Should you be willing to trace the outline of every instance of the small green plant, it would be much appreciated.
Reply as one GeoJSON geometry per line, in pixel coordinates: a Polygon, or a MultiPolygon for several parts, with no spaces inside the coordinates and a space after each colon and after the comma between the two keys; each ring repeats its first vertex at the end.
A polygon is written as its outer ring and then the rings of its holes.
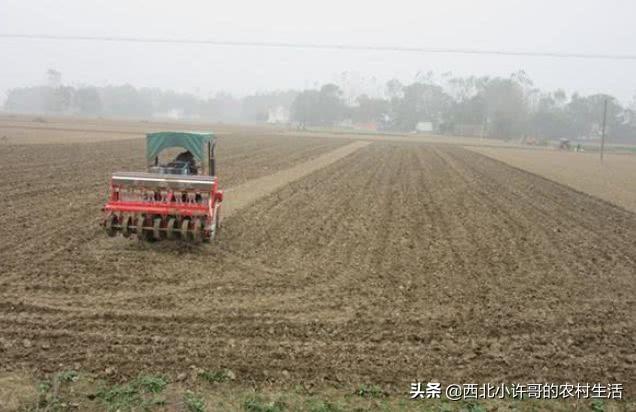
{"type": "Polygon", "coordinates": [[[285,405],[282,401],[278,400],[273,402],[266,402],[258,396],[253,396],[246,399],[242,407],[248,412],[281,412],[285,409],[285,405]]]}
{"type": "Polygon", "coordinates": [[[46,380],[42,381],[38,384],[38,391],[37,410],[43,409],[46,410],[55,410],[59,409],[61,401],[57,395],[56,391],[52,390],[54,386],[51,381],[46,380]]]}
{"type": "Polygon", "coordinates": [[[115,385],[109,388],[101,388],[96,394],[96,398],[100,399],[106,406],[109,411],[125,410],[129,410],[133,407],[139,405],[143,402],[137,389],[130,384],[125,385],[115,385]]]}
{"type": "Polygon", "coordinates": [[[51,389],[52,385],[50,381],[46,380],[39,382],[38,387],[38,392],[41,393],[46,393],[51,389]]]}
{"type": "Polygon", "coordinates": [[[308,410],[311,412],[339,412],[343,410],[335,404],[328,401],[319,400],[315,400],[310,403],[308,410]]]}
{"type": "Polygon", "coordinates": [[[165,400],[152,396],[162,392],[168,383],[161,377],[148,375],[144,375],[126,384],[118,385],[114,385],[110,387],[103,387],[96,393],[95,397],[101,400],[109,411],[129,411],[139,407],[145,410],[155,405],[165,405],[165,400]]]}
{"type": "Polygon", "coordinates": [[[602,399],[596,399],[592,401],[590,406],[593,412],[604,412],[605,410],[605,405],[602,399]]]}
{"type": "Polygon", "coordinates": [[[75,382],[79,379],[79,375],[76,371],[70,370],[69,371],[65,371],[61,372],[57,375],[59,382],[75,382]]]}
{"type": "Polygon", "coordinates": [[[437,405],[437,407],[436,412],[452,412],[453,410],[453,406],[449,403],[447,399],[441,399],[437,405]]]}
{"type": "Polygon", "coordinates": [[[37,388],[38,392],[37,403],[37,410],[55,411],[64,410],[68,407],[68,403],[63,394],[62,385],[65,384],[75,382],[80,378],[76,371],[71,370],[58,373],[51,380],[45,380],[38,383],[37,388]]]}
{"type": "Polygon", "coordinates": [[[377,386],[371,385],[364,385],[355,390],[355,395],[366,398],[382,398],[387,396],[386,392],[377,386]]]}
{"type": "Polygon", "coordinates": [[[227,381],[229,378],[229,376],[226,371],[222,370],[224,371],[207,371],[201,372],[198,376],[210,383],[219,383],[227,381]]]}
{"type": "Polygon", "coordinates": [[[487,412],[486,408],[478,403],[470,402],[466,402],[466,404],[465,404],[467,412],[487,412]]]}
{"type": "Polygon", "coordinates": [[[205,404],[203,400],[192,392],[187,390],[184,396],[184,404],[189,412],[205,412],[205,404]]]}
{"type": "Polygon", "coordinates": [[[138,378],[138,383],[141,388],[148,392],[153,393],[160,393],[164,390],[167,385],[166,379],[156,376],[146,375],[138,378]]]}

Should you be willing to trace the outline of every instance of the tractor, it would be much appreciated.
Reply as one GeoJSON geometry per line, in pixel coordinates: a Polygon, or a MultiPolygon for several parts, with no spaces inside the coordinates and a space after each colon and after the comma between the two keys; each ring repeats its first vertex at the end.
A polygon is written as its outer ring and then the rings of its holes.
{"type": "Polygon", "coordinates": [[[559,142],[559,147],[558,145],[559,150],[567,151],[571,150],[571,145],[570,140],[565,138],[561,138],[559,142]]]}
{"type": "Polygon", "coordinates": [[[119,233],[126,237],[134,235],[141,241],[178,240],[197,243],[209,241],[214,239],[220,227],[220,209],[224,191],[219,190],[215,164],[215,148],[216,138],[212,132],[159,132],[146,134],[146,159],[148,166],[148,172],[116,172],[111,175],[108,201],[102,209],[104,213],[102,225],[109,236],[114,237],[119,233]],[[166,149],[175,148],[186,149],[173,160],[165,164],[159,164],[159,154],[166,149]]]}

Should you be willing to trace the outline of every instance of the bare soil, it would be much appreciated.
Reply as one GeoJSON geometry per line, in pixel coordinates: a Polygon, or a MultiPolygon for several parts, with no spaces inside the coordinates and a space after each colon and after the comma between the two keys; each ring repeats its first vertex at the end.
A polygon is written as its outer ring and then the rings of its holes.
{"type": "Polygon", "coordinates": [[[228,189],[226,193],[226,200],[223,205],[223,216],[228,217],[232,215],[236,212],[263,197],[283,187],[289,183],[299,179],[353,153],[363,147],[368,146],[368,142],[357,141],[290,168],[281,170],[272,174],[248,181],[238,186],[228,189]]]}
{"type": "MultiPolygon", "coordinates": [[[[0,150],[2,226],[5,234],[0,241],[0,372],[28,370],[35,375],[72,368],[114,378],[136,376],[141,370],[165,373],[172,378],[194,366],[209,370],[232,369],[239,384],[344,386],[370,382],[404,392],[412,380],[438,380],[447,383],[494,382],[620,382],[633,395],[636,391],[636,300],[636,215],[559,184],[458,147],[376,142],[272,193],[226,219],[219,241],[207,246],[141,245],[127,240],[106,238],[97,225],[108,173],[113,169],[141,167],[141,140],[82,145],[3,146],[0,150]]],[[[228,187],[268,173],[263,165],[279,170],[333,148],[334,140],[287,140],[271,137],[256,144],[227,140],[220,145],[221,177],[228,187]]]]}

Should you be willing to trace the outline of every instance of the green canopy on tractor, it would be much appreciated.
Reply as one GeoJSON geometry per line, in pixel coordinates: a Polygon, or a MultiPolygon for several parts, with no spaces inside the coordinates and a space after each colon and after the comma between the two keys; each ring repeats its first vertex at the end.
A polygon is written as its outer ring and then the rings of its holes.
{"type": "Polygon", "coordinates": [[[206,152],[207,154],[206,144],[210,142],[213,146],[216,138],[212,132],[173,132],[168,131],[162,132],[150,133],[146,135],[146,157],[148,162],[152,162],[159,153],[165,149],[175,147],[180,147],[190,151],[197,160],[201,162],[207,159],[206,152]]]}

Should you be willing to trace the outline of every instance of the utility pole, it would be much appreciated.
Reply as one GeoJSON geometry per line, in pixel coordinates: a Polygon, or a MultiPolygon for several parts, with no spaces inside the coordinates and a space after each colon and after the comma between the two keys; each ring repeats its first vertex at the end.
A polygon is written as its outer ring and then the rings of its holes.
{"type": "Polygon", "coordinates": [[[604,153],[605,137],[606,133],[606,119],[607,115],[608,99],[606,98],[604,102],[604,109],[602,125],[602,136],[600,153],[600,157],[601,161],[603,161],[604,153]]]}

